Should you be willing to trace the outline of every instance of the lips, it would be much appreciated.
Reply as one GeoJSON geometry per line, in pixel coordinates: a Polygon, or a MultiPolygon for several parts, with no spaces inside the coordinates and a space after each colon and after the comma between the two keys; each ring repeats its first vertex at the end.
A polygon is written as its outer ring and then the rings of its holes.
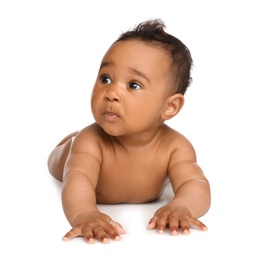
{"type": "Polygon", "coordinates": [[[107,121],[114,121],[118,119],[120,117],[118,115],[112,112],[104,112],[104,116],[107,121]]]}

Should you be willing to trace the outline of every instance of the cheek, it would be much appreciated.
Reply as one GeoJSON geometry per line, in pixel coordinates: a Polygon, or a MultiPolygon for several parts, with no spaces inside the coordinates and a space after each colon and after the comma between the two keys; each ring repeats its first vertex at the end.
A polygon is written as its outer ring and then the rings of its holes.
{"type": "Polygon", "coordinates": [[[93,91],[91,98],[90,104],[91,108],[93,114],[97,112],[97,108],[99,108],[99,103],[100,99],[98,94],[94,92],[93,91]]]}
{"type": "Polygon", "coordinates": [[[146,124],[150,123],[150,124],[155,122],[158,121],[162,112],[162,106],[160,105],[160,101],[159,101],[155,103],[153,102],[143,102],[136,106],[135,107],[135,103],[133,101],[133,106],[130,107],[131,111],[131,112],[127,114],[132,115],[131,119],[133,122],[134,120],[136,124],[146,124]]]}
{"type": "Polygon", "coordinates": [[[91,103],[93,102],[95,103],[100,101],[98,100],[101,100],[103,96],[104,95],[103,90],[101,90],[96,87],[94,87],[94,88],[91,95],[91,103]]]}

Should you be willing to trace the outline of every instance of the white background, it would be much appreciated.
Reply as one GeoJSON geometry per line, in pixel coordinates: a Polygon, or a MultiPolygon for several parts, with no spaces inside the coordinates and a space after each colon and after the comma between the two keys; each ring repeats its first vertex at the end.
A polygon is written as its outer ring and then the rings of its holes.
{"type": "Polygon", "coordinates": [[[59,1],[16,1],[0,1],[0,91],[1,135],[0,150],[1,154],[0,205],[0,259],[137,259],[153,257],[157,259],[250,259],[275,259],[275,216],[276,133],[275,114],[275,90],[276,86],[275,71],[276,52],[275,27],[276,22],[274,1],[195,1],[164,1],[146,0],[134,1],[59,1]],[[201,219],[210,229],[206,232],[192,230],[191,235],[172,237],[168,234],[160,235],[153,231],[146,230],[147,223],[157,208],[169,200],[170,192],[166,192],[159,202],[142,205],[128,205],[100,206],[103,211],[122,224],[127,231],[120,242],[111,241],[107,246],[100,243],[89,245],[80,238],[65,243],[60,239],[71,228],[63,214],[60,198],[60,185],[48,173],[46,162],[49,152],[64,136],[93,122],[90,107],[90,96],[101,58],[109,46],[123,31],[148,18],[162,18],[167,26],[167,31],[182,40],[189,48],[194,59],[193,82],[186,95],[186,103],[181,113],[167,123],[186,136],[193,144],[197,152],[198,161],[210,181],[212,190],[212,205],[210,211],[201,219]]]}

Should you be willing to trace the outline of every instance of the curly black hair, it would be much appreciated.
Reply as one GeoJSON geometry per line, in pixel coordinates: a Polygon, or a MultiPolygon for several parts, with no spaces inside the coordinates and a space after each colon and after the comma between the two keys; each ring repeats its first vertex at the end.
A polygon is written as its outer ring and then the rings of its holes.
{"type": "Polygon", "coordinates": [[[179,93],[184,94],[186,90],[191,83],[192,79],[190,73],[191,75],[191,69],[193,65],[193,61],[189,50],[186,45],[182,43],[179,39],[168,33],[164,31],[166,27],[164,23],[161,19],[152,19],[141,23],[137,25],[133,28],[125,32],[123,32],[115,42],[128,40],[135,39],[147,42],[154,45],[162,48],[166,52],[170,55],[171,59],[172,74],[174,81],[174,88],[173,93],[179,93]]]}

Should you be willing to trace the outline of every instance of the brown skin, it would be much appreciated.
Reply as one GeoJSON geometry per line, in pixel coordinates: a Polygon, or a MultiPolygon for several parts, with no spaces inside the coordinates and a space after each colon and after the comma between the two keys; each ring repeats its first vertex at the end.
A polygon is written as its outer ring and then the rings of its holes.
{"type": "Polygon", "coordinates": [[[168,55],[162,50],[138,40],[128,40],[113,44],[103,58],[97,79],[92,93],[91,104],[92,110],[96,123],[88,126],[78,132],[65,137],[51,153],[48,162],[50,173],[57,179],[63,182],[62,191],[62,201],[65,214],[72,228],[64,237],[64,241],[79,236],[83,236],[87,242],[92,243],[97,239],[106,244],[110,239],[119,240],[121,234],[126,233],[121,225],[99,210],[96,203],[142,203],[155,200],[161,195],[167,182],[171,182],[175,196],[168,204],[157,210],[149,222],[148,229],[158,229],[159,233],[163,233],[168,225],[172,235],[177,235],[179,227],[183,234],[188,234],[190,227],[195,227],[201,230],[207,230],[206,226],[197,219],[207,212],[210,206],[210,189],[208,181],[197,163],[194,148],[184,136],[167,126],[164,122],[175,116],[180,110],[185,102],[182,94],[172,94],[171,88],[170,61],[168,55]]]}

